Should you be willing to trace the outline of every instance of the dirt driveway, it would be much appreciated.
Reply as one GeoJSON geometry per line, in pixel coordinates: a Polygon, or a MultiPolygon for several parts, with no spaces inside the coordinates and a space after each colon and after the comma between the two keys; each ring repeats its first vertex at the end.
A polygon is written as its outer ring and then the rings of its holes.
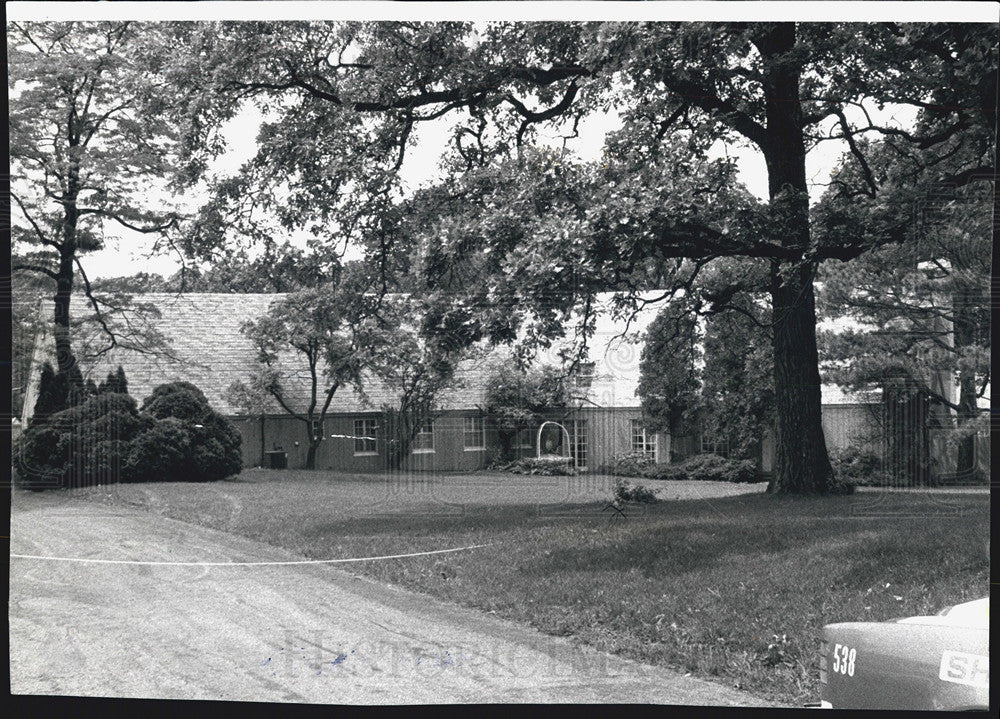
{"type": "Polygon", "coordinates": [[[196,566],[169,563],[293,561],[302,559],[283,550],[221,532],[122,507],[102,508],[50,494],[36,495],[15,491],[12,509],[10,576],[10,676],[12,693],[118,697],[361,704],[500,702],[632,702],[698,705],[763,706],[761,702],[742,692],[577,646],[506,621],[344,573],[332,565],[196,566]],[[111,564],[24,558],[15,555],[150,562],[111,564]]]}

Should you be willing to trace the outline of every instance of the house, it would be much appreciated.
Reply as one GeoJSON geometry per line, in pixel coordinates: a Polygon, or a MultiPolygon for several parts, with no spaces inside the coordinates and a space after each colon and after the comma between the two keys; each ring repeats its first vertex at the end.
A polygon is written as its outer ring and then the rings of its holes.
{"type": "MultiPolygon", "coordinates": [[[[85,319],[94,313],[85,296],[73,297],[74,337],[84,376],[99,381],[120,364],[125,370],[130,394],[140,402],[159,384],[183,379],[199,387],[217,411],[231,419],[242,435],[244,466],[267,465],[273,453],[283,453],[289,468],[304,467],[308,445],[306,423],[288,415],[273,399],[254,413],[235,404],[228,388],[236,381],[246,381],[256,366],[255,348],[241,331],[242,324],[266,314],[270,304],[283,298],[283,294],[151,293],[134,296],[131,307],[112,314],[115,323],[132,334],[163,337],[163,350],[153,354],[119,346],[104,352],[98,325],[85,319]]],[[[682,452],[673,451],[670,433],[651,433],[642,426],[638,388],[641,334],[656,315],[657,306],[647,306],[631,323],[626,337],[609,304],[609,295],[599,296],[597,322],[583,371],[574,378],[577,401],[547,418],[559,424],[547,425],[553,436],[540,438],[536,428],[521,434],[515,443],[518,454],[534,457],[542,440],[552,440],[550,450],[571,456],[579,469],[597,470],[622,453],[643,452],[659,463],[700,450],[725,453],[725,447],[707,446],[696,431],[683,439],[690,444],[682,452]]],[[[509,350],[500,348],[460,364],[454,386],[438,396],[438,413],[421,431],[403,468],[411,470],[468,471],[483,468],[497,455],[500,445],[496,427],[483,411],[487,379],[498,364],[509,361],[509,350]]],[[[379,431],[381,407],[395,399],[386,387],[372,377],[365,378],[365,399],[347,385],[338,390],[326,417],[316,458],[316,468],[360,472],[382,470],[387,461],[379,431]]],[[[851,396],[831,386],[823,386],[823,425],[830,448],[848,446],[872,431],[873,399],[851,396]]],[[[298,412],[307,406],[310,394],[308,376],[300,359],[290,354],[279,358],[286,401],[298,412]]],[[[53,355],[51,331],[37,337],[22,419],[26,424],[35,405],[40,366],[53,355]]],[[[765,429],[761,465],[766,472],[773,468],[773,433],[765,429]]],[[[560,343],[556,343],[536,361],[556,364],[560,343]]],[[[44,303],[39,312],[51,313],[51,303],[44,303]]]]}
{"type": "MultiPolygon", "coordinates": [[[[84,377],[99,381],[121,364],[127,377],[130,394],[140,402],[160,383],[183,380],[200,387],[214,409],[232,420],[243,437],[244,466],[267,464],[270,452],[284,452],[289,468],[304,466],[308,444],[306,423],[288,415],[272,398],[262,412],[251,413],[234,403],[228,388],[236,381],[248,379],[255,367],[256,350],[241,331],[241,325],[266,313],[270,304],[285,297],[279,294],[151,293],[133,296],[133,307],[109,314],[119,327],[135,334],[160,335],[166,341],[163,349],[155,354],[118,347],[102,352],[103,339],[97,324],[86,319],[94,314],[87,297],[73,296],[74,340],[84,377]]],[[[670,435],[647,432],[639,422],[641,414],[635,391],[638,381],[639,345],[616,338],[621,333],[610,316],[601,316],[590,349],[587,377],[581,377],[578,405],[547,418],[561,425],[553,451],[572,455],[580,469],[599,467],[616,455],[638,449],[661,461],[669,461],[670,435]]],[[[440,410],[417,437],[405,468],[413,470],[466,471],[485,467],[500,448],[496,428],[483,413],[486,379],[498,363],[508,361],[508,352],[502,347],[481,358],[465,361],[459,367],[454,386],[437,397],[440,410]]],[[[387,464],[378,430],[382,406],[395,398],[374,378],[366,377],[364,399],[348,385],[337,390],[322,429],[324,439],[317,451],[316,468],[360,472],[381,470],[387,464]]],[[[310,394],[305,364],[291,354],[279,358],[286,401],[298,412],[307,406],[310,394]]],[[[37,337],[23,419],[27,423],[34,406],[41,364],[53,357],[53,341],[50,330],[37,337]]],[[[539,438],[533,430],[519,436],[516,449],[521,455],[535,455],[539,438]]],[[[655,315],[650,311],[637,318],[631,329],[641,331],[655,315]]],[[[556,344],[542,360],[555,361],[556,344]]],[[[51,303],[42,303],[39,312],[51,314],[51,303]]]]}

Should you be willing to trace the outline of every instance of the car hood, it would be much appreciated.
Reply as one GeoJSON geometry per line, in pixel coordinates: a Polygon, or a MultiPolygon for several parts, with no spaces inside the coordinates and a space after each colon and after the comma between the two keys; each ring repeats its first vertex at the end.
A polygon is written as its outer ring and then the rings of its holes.
{"type": "Polygon", "coordinates": [[[945,609],[936,615],[930,616],[921,616],[909,617],[896,620],[896,623],[984,628],[989,628],[989,597],[952,606],[945,609]]]}

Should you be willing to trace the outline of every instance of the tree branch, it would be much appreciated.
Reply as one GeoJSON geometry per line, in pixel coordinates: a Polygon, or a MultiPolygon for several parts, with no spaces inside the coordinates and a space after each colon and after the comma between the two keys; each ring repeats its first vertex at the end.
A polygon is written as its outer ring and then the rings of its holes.
{"type": "Polygon", "coordinates": [[[683,80],[673,75],[667,67],[661,72],[661,79],[674,93],[683,98],[690,104],[697,106],[708,112],[716,114],[727,120],[731,127],[762,149],[766,143],[767,137],[766,129],[749,115],[718,95],[690,80],[683,80]]]}
{"type": "Polygon", "coordinates": [[[58,273],[46,267],[29,263],[18,262],[13,264],[11,268],[12,271],[30,271],[44,274],[54,280],[58,281],[58,273]]]}
{"type": "Polygon", "coordinates": [[[23,202],[15,192],[10,192],[11,196],[15,199],[22,213],[31,225],[41,243],[59,249],[61,245],[56,241],[49,238],[43,233],[40,227],[37,223],[31,216],[23,202]]]}
{"type": "Polygon", "coordinates": [[[852,153],[861,166],[867,184],[869,189],[868,195],[873,199],[876,197],[878,188],[875,179],[866,159],[855,141],[853,133],[842,110],[839,109],[835,111],[844,133],[844,136],[852,153]]]}

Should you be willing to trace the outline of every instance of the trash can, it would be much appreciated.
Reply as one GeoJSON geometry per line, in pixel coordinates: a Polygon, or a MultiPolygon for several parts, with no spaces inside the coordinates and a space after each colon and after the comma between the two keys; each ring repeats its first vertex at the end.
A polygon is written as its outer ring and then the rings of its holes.
{"type": "Polygon", "coordinates": [[[287,453],[283,449],[264,452],[268,459],[267,466],[272,469],[283,469],[287,468],[287,453]]]}

